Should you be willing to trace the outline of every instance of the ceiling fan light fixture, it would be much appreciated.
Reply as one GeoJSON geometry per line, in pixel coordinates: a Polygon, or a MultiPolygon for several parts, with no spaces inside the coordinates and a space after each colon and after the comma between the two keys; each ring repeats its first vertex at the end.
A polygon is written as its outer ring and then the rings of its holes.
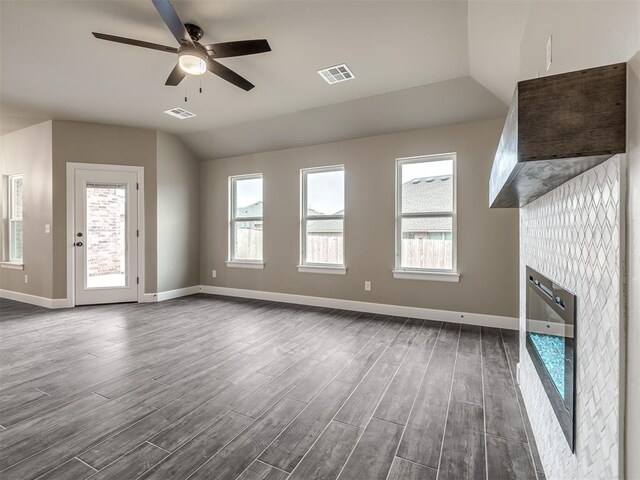
{"type": "Polygon", "coordinates": [[[185,73],[193,75],[200,75],[204,74],[207,70],[207,65],[203,55],[196,51],[192,50],[187,50],[179,54],[178,62],[180,67],[185,73]]]}

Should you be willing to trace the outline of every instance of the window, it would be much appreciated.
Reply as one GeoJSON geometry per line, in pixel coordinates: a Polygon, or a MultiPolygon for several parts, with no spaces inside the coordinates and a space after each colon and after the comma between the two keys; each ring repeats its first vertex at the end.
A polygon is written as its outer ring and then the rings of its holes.
{"type": "Polygon", "coordinates": [[[23,179],[21,173],[8,176],[8,262],[19,264],[23,262],[23,205],[22,201],[23,179]]]}
{"type": "Polygon", "coordinates": [[[396,278],[416,278],[411,276],[402,276],[403,273],[413,274],[417,273],[454,274],[457,282],[455,242],[455,154],[445,154],[397,160],[396,271],[396,278]]]}
{"type": "Polygon", "coordinates": [[[228,266],[234,267],[263,268],[263,179],[261,174],[251,174],[253,175],[232,176],[229,180],[230,202],[229,245],[229,257],[228,266]]]}
{"type": "Polygon", "coordinates": [[[314,272],[314,267],[318,272],[346,274],[344,267],[344,166],[319,167],[301,170],[301,195],[302,199],[301,232],[301,262],[300,271],[314,272]]]}

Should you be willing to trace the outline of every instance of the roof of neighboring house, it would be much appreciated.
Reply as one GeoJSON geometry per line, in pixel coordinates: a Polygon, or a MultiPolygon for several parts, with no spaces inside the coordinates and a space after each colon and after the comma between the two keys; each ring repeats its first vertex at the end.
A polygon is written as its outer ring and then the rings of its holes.
{"type": "Polygon", "coordinates": [[[443,175],[439,176],[416,178],[402,184],[402,197],[403,213],[434,212],[444,212],[453,210],[453,186],[452,175],[443,175]]]}
{"type": "MultiPolygon", "coordinates": [[[[452,193],[453,183],[451,175],[416,178],[402,184],[403,194],[403,213],[432,212],[444,212],[452,210],[452,193]]],[[[451,218],[404,218],[403,223],[403,232],[451,231],[451,218]]],[[[339,219],[333,219],[321,220],[308,220],[307,233],[326,233],[343,231],[343,221],[339,219]]],[[[263,202],[259,201],[246,207],[238,208],[238,218],[244,217],[260,217],[263,213],[263,202]]],[[[322,213],[309,208],[308,215],[322,215],[322,213]]],[[[342,210],[334,214],[344,214],[342,210]]]]}
{"type": "MultiPolygon", "coordinates": [[[[402,184],[402,199],[403,213],[423,213],[452,211],[453,205],[453,182],[451,174],[438,176],[415,178],[402,184]]],[[[403,223],[403,232],[452,231],[451,219],[434,217],[432,218],[404,218],[403,223]]]]}
{"type": "Polygon", "coordinates": [[[242,217],[259,217],[263,216],[263,201],[259,201],[245,207],[238,207],[236,213],[236,218],[240,219],[242,217]]]}

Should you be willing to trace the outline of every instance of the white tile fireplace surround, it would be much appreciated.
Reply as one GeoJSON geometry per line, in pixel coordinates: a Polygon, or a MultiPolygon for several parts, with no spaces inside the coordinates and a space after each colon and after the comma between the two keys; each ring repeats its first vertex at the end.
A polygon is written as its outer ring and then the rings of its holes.
{"type": "Polygon", "coordinates": [[[620,479],[622,462],[621,387],[621,346],[623,341],[621,289],[622,221],[621,158],[616,156],[553,190],[520,210],[520,384],[547,478],[552,480],[620,479]],[[577,295],[576,398],[576,449],[572,454],[525,346],[525,268],[526,264],[577,295]]]}

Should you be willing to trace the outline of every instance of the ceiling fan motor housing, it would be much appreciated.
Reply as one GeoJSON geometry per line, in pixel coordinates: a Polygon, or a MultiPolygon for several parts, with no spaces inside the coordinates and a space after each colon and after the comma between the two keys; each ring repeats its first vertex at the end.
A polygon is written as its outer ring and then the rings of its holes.
{"type": "Polygon", "coordinates": [[[189,23],[185,23],[185,27],[188,33],[194,42],[196,42],[200,40],[203,36],[203,30],[197,25],[189,23]]]}

